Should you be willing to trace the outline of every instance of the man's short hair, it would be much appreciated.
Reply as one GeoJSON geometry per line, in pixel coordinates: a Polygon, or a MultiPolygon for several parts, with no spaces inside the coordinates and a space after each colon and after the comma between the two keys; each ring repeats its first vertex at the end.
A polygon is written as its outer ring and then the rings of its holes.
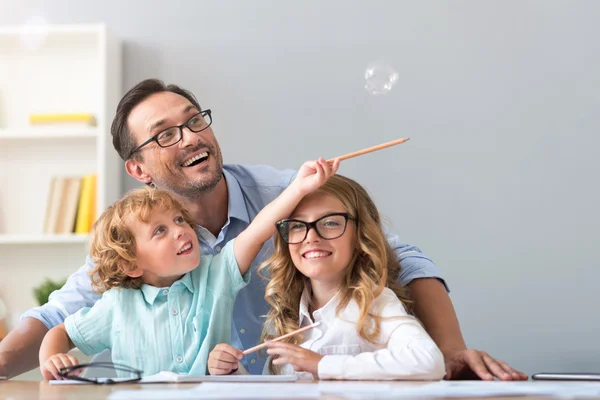
{"type": "MultiPolygon", "coordinates": [[[[163,92],[171,92],[180,95],[188,100],[199,110],[201,110],[200,106],[196,98],[191,92],[176,85],[172,84],[167,85],[159,79],[147,79],[142,81],[130,89],[122,98],[117,107],[116,113],[111,126],[111,134],[113,137],[113,146],[123,160],[126,161],[133,150],[137,145],[135,140],[128,127],[128,119],[131,112],[134,108],[151,95],[163,92]]],[[[133,156],[141,159],[140,153],[133,156]]]]}

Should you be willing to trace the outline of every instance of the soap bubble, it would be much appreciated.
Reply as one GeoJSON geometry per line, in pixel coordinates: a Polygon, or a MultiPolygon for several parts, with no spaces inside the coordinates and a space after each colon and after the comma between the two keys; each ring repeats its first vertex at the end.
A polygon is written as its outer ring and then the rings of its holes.
{"type": "Polygon", "coordinates": [[[32,51],[39,49],[44,45],[48,36],[48,23],[44,17],[37,15],[33,15],[26,20],[21,31],[20,40],[22,47],[27,50],[32,51]]]}
{"type": "Polygon", "coordinates": [[[399,74],[394,69],[394,68],[382,60],[377,60],[368,64],[365,71],[365,88],[371,95],[382,95],[388,93],[399,78],[399,74]]]}

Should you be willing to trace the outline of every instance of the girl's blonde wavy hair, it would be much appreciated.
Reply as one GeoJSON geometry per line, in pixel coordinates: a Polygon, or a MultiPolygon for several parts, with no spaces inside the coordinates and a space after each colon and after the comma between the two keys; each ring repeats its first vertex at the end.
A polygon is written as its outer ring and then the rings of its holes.
{"type": "MultiPolygon", "coordinates": [[[[386,286],[393,290],[409,313],[412,307],[406,290],[397,283],[401,268],[394,252],[389,245],[383,232],[379,213],[373,201],[365,189],[352,179],[339,175],[333,175],[316,193],[329,195],[341,201],[346,211],[354,217],[355,229],[357,242],[353,257],[345,272],[341,285],[342,297],[336,311],[341,312],[352,299],[358,304],[360,311],[357,327],[359,335],[367,341],[375,343],[380,333],[381,317],[370,312],[373,303],[386,286]]],[[[274,242],[274,251],[271,257],[259,267],[259,275],[268,280],[264,297],[270,306],[263,329],[262,340],[268,340],[298,329],[300,300],[304,289],[308,286],[309,280],[297,270],[292,261],[289,250],[289,245],[277,235],[274,242]]],[[[299,334],[285,340],[290,343],[299,344],[302,338],[299,334]]],[[[276,373],[278,369],[270,364],[271,372],[276,373]]]]}
{"type": "Polygon", "coordinates": [[[135,236],[126,223],[127,219],[134,216],[144,223],[148,222],[156,210],[176,210],[182,213],[183,218],[194,230],[197,224],[182,204],[167,191],[148,187],[144,187],[130,192],[112,205],[101,215],[92,228],[90,254],[94,261],[95,267],[90,273],[93,290],[100,294],[112,288],[129,288],[136,289],[140,288],[143,282],[141,277],[135,278],[130,277],[126,274],[136,269],[137,265],[135,236]]]}

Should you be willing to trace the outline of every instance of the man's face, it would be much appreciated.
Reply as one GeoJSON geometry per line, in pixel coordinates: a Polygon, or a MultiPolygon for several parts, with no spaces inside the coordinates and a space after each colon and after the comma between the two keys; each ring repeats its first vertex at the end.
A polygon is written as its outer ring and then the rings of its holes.
{"type": "MultiPolygon", "coordinates": [[[[212,190],[222,178],[222,157],[220,149],[211,127],[197,133],[190,131],[187,127],[183,127],[183,136],[180,142],[172,146],[164,148],[153,142],[145,146],[140,151],[143,160],[137,164],[157,187],[171,191],[183,197],[192,198],[198,197],[212,190]],[[191,158],[199,158],[190,164],[191,158]]],[[[128,119],[128,127],[137,145],[168,128],[182,124],[200,111],[185,98],[172,92],[162,92],[150,96],[134,108],[131,112],[128,119]]]]}

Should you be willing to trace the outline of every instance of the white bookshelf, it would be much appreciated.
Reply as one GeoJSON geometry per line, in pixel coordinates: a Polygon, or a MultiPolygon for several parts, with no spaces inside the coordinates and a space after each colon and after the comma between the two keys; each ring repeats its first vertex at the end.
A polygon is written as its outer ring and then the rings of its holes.
{"type": "Polygon", "coordinates": [[[12,326],[20,313],[36,304],[31,290],[47,277],[56,280],[65,278],[82,265],[85,260],[88,239],[86,234],[44,235],[44,223],[51,180],[53,176],[81,176],[93,173],[97,174],[96,201],[97,214],[101,212],[120,195],[122,164],[112,146],[112,138],[109,130],[116,107],[122,93],[121,80],[121,44],[102,23],[79,25],[50,25],[42,27],[0,27],[0,296],[8,307],[7,325],[12,326]],[[72,124],[29,124],[29,116],[33,113],[89,113],[95,115],[96,125],[72,124]],[[28,38],[34,38],[35,47],[31,45],[28,38]]]}

